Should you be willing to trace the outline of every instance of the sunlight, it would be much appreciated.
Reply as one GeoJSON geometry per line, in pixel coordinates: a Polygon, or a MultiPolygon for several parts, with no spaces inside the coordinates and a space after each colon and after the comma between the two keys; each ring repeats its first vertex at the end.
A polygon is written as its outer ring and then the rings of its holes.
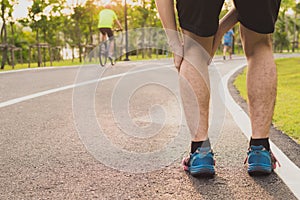
{"type": "Polygon", "coordinates": [[[33,3],[33,1],[23,0],[21,0],[17,3],[19,4],[14,5],[14,10],[12,14],[14,20],[15,19],[26,18],[28,14],[28,7],[31,7],[33,3]]]}

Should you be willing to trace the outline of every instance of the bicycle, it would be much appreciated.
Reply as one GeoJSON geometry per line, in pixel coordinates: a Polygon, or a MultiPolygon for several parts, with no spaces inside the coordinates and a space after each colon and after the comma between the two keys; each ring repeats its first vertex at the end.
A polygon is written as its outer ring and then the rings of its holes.
{"type": "MultiPolygon", "coordinates": [[[[115,65],[117,60],[117,48],[116,41],[117,39],[122,41],[122,34],[119,34],[118,37],[114,36],[113,37],[115,38],[111,39],[114,41],[114,49],[113,56],[111,57],[107,56],[109,55],[110,45],[111,40],[109,38],[104,41],[100,43],[99,48],[99,62],[102,67],[104,67],[106,65],[107,61],[107,59],[109,59],[111,63],[111,65],[115,65]]],[[[117,29],[113,31],[115,32],[119,32],[123,30],[120,29],[117,29]]]]}

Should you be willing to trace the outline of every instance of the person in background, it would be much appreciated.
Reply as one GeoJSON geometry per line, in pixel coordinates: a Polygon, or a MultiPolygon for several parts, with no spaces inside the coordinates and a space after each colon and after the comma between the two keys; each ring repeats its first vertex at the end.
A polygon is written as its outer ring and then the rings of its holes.
{"type": "Polygon", "coordinates": [[[233,41],[234,33],[232,29],[231,29],[225,33],[223,37],[223,60],[226,60],[226,53],[228,50],[229,54],[229,58],[232,59],[232,49],[233,41]]]}
{"type": "Polygon", "coordinates": [[[112,60],[112,58],[114,50],[114,39],[113,41],[114,34],[112,28],[115,22],[116,22],[119,27],[120,30],[122,30],[122,26],[117,17],[116,13],[112,10],[110,5],[108,4],[106,4],[103,9],[99,12],[99,16],[98,27],[102,35],[102,41],[105,41],[107,38],[108,37],[110,41],[110,44],[108,56],[109,59],[112,60]]]}

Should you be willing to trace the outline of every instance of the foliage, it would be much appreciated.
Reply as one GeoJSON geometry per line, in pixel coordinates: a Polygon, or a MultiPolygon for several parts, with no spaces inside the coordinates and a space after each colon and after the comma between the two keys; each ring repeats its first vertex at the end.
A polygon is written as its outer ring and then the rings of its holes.
{"type": "MultiPolygon", "coordinates": [[[[15,0],[1,0],[1,18],[3,23],[1,29],[1,42],[6,43],[13,44],[17,47],[23,48],[23,54],[24,60],[28,60],[28,46],[38,43],[47,43],[53,47],[68,48],[74,48],[79,49],[81,55],[86,50],[84,46],[90,44],[98,45],[100,41],[99,32],[97,28],[99,11],[103,8],[103,5],[95,4],[100,1],[87,0],[85,4],[78,4],[74,3],[71,5],[66,4],[66,0],[35,0],[28,9],[28,17],[16,20],[11,18],[14,10],[14,5],[21,1],[15,0]],[[4,34],[7,36],[4,42],[4,34]],[[64,11],[69,10],[69,12],[64,11]]],[[[292,44],[299,40],[299,32],[300,22],[299,18],[300,4],[296,4],[294,0],[282,0],[280,11],[273,39],[274,41],[275,50],[281,51],[293,49],[292,44]],[[295,11],[293,16],[285,15],[289,8],[295,11]]],[[[132,30],[143,27],[162,27],[155,4],[155,0],[131,0],[131,4],[127,4],[128,22],[128,29],[132,30]]],[[[124,0],[113,0],[111,5],[113,10],[117,13],[118,18],[124,28],[125,17],[124,16],[124,0]]],[[[143,48],[147,45],[143,38],[146,37],[146,33],[137,36],[133,30],[129,36],[129,41],[137,41],[137,44],[131,44],[130,49],[135,48],[143,48]]],[[[228,10],[232,6],[230,2],[226,1],[220,15],[220,18],[225,15],[228,10]]],[[[239,31],[237,26],[235,26],[235,43],[240,45],[239,31]]],[[[40,57],[45,57],[48,61],[50,58],[49,53],[40,50],[40,57]]],[[[4,59],[4,52],[3,50],[0,59],[4,59]]],[[[8,60],[10,57],[10,53],[6,51],[8,60]]],[[[15,52],[19,58],[19,52],[15,52]]]]}

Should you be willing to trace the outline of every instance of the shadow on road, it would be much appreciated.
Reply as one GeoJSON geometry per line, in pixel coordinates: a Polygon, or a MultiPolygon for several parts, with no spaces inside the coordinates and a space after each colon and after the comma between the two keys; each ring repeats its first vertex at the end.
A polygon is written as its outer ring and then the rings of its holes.
{"type": "Polygon", "coordinates": [[[257,185],[258,185],[268,193],[270,197],[272,197],[275,199],[282,199],[283,196],[285,198],[283,199],[288,199],[292,200],[293,199],[297,200],[297,199],[283,183],[279,176],[277,174],[273,173],[267,176],[257,176],[251,177],[257,185]]]}
{"type": "Polygon", "coordinates": [[[205,199],[209,200],[214,199],[224,199],[224,197],[234,199],[234,195],[231,189],[227,183],[229,181],[221,177],[217,174],[213,177],[207,177],[199,178],[201,177],[196,178],[188,174],[189,180],[190,178],[191,183],[198,193],[201,194],[201,199],[205,199]]]}

